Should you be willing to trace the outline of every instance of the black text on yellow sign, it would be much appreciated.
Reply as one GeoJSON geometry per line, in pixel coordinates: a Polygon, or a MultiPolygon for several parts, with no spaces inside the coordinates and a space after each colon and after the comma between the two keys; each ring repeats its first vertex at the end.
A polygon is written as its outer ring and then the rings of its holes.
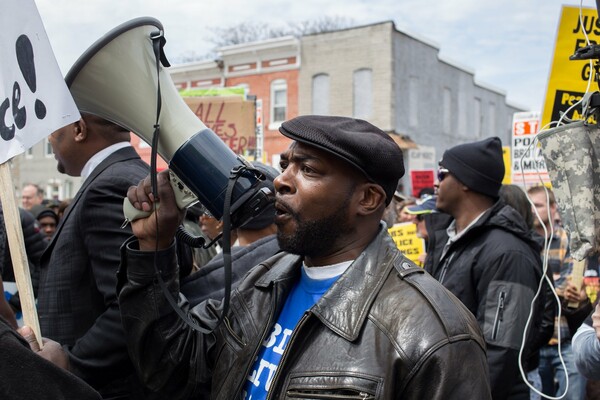
{"type": "Polygon", "coordinates": [[[419,256],[425,252],[424,240],[417,235],[416,225],[410,222],[408,223],[397,224],[390,228],[388,230],[398,249],[409,259],[419,265],[419,256]]]}
{"type": "Polygon", "coordinates": [[[553,122],[553,126],[561,117],[562,113],[568,112],[565,116],[570,119],[581,119],[582,110],[580,106],[573,107],[582,97],[586,91],[590,77],[593,78],[589,90],[594,91],[598,90],[598,86],[590,60],[572,60],[568,59],[578,50],[588,45],[585,35],[584,28],[591,44],[600,43],[600,24],[595,8],[581,8],[577,6],[563,6],[557,34],[550,75],[548,82],[542,117],[542,126],[547,128],[549,123],[553,122]]]}

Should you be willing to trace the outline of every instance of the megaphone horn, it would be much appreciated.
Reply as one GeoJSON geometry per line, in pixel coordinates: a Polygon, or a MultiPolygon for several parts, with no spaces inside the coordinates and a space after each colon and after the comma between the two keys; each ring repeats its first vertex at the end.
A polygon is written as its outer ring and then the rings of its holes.
{"type": "MultiPolygon", "coordinates": [[[[162,24],[154,18],[141,17],[120,25],[95,42],[76,62],[67,74],[65,80],[80,111],[96,115],[130,130],[151,145],[157,116],[157,101],[159,94],[162,108],[158,122],[160,129],[157,151],[169,164],[169,168],[176,176],[174,187],[179,206],[187,206],[195,202],[194,196],[189,197],[188,188],[215,218],[221,219],[224,211],[225,193],[232,170],[250,166],[242,157],[238,156],[212,131],[198,118],[184,102],[164,67],[169,65],[162,49],[164,42],[162,24]],[[155,45],[159,45],[159,55],[155,50],[155,45]]],[[[231,214],[232,225],[238,226],[263,209],[269,201],[267,194],[256,175],[246,170],[233,188],[231,214]]],[[[130,221],[136,218],[125,215],[130,221]]]]}

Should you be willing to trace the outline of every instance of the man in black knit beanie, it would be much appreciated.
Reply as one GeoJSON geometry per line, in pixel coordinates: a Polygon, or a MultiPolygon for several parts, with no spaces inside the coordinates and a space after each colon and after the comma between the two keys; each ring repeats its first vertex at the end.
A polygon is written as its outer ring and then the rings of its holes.
{"type": "MultiPolygon", "coordinates": [[[[538,248],[521,216],[512,208],[499,199],[499,192],[505,172],[500,138],[494,137],[475,142],[463,144],[448,149],[439,164],[436,208],[443,213],[426,215],[429,240],[425,269],[459,298],[476,317],[487,345],[487,355],[493,399],[529,399],[529,390],[520,374],[519,365],[519,353],[531,302],[536,292],[541,275],[541,262],[538,248]]],[[[529,325],[527,338],[533,341],[540,321],[541,305],[535,308],[533,323],[529,325]]],[[[532,345],[529,341],[526,349],[532,345]]]]}

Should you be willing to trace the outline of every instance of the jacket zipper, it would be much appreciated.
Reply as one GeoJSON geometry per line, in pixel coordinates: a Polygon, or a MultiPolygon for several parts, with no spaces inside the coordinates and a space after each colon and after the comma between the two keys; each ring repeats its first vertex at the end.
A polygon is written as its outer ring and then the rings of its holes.
{"type": "Polygon", "coordinates": [[[504,310],[506,293],[503,291],[501,291],[498,298],[498,304],[494,321],[493,329],[492,334],[492,340],[496,340],[501,322],[503,321],[503,312],[504,310]]]}
{"type": "MultiPolygon", "coordinates": [[[[255,360],[260,349],[264,341],[272,328],[272,322],[274,317],[275,311],[275,306],[277,303],[277,293],[275,285],[273,287],[274,296],[273,294],[274,300],[271,305],[270,315],[269,316],[268,323],[266,324],[257,347],[255,348],[251,358],[253,360],[255,360]]],[[[236,397],[240,397],[243,388],[246,382],[251,369],[254,367],[254,361],[249,364],[244,374],[244,378],[241,383],[238,387],[236,391],[236,397]]]]}
{"type": "Polygon", "coordinates": [[[445,278],[445,276],[449,267],[449,265],[454,257],[455,253],[451,253],[444,261],[444,262],[440,276],[439,281],[442,285],[445,278]]]}
{"type": "MultiPolygon", "coordinates": [[[[285,361],[287,357],[288,351],[292,346],[298,333],[301,329],[308,318],[310,314],[310,311],[306,311],[300,320],[295,327],[288,343],[283,353],[273,378],[272,383],[271,389],[275,389],[277,385],[276,382],[277,382],[282,370],[284,369],[285,361]]],[[[274,390],[270,390],[267,395],[266,400],[271,399],[274,392],[274,390]]]]}
{"type": "Polygon", "coordinates": [[[374,396],[368,393],[364,392],[356,392],[356,394],[320,394],[313,391],[308,392],[304,392],[296,390],[289,390],[286,395],[297,398],[316,399],[330,400],[339,399],[343,399],[347,400],[352,399],[364,399],[362,400],[374,399],[374,396]]]}
{"type": "Polygon", "coordinates": [[[231,326],[231,324],[229,320],[229,318],[225,317],[223,320],[223,322],[230,335],[237,341],[240,346],[245,346],[246,344],[243,340],[243,339],[238,336],[234,331],[231,326]]]}

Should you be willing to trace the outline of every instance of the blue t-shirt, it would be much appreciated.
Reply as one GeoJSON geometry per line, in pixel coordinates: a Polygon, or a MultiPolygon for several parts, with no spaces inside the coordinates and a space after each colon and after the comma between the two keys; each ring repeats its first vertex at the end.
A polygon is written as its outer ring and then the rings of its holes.
{"type": "Polygon", "coordinates": [[[258,355],[245,387],[245,400],[256,400],[265,399],[275,373],[288,342],[296,325],[306,311],[311,308],[339,277],[339,276],[322,280],[313,279],[307,276],[303,267],[300,280],[291,291],[277,321],[274,325],[271,334],[263,343],[258,355]]]}

